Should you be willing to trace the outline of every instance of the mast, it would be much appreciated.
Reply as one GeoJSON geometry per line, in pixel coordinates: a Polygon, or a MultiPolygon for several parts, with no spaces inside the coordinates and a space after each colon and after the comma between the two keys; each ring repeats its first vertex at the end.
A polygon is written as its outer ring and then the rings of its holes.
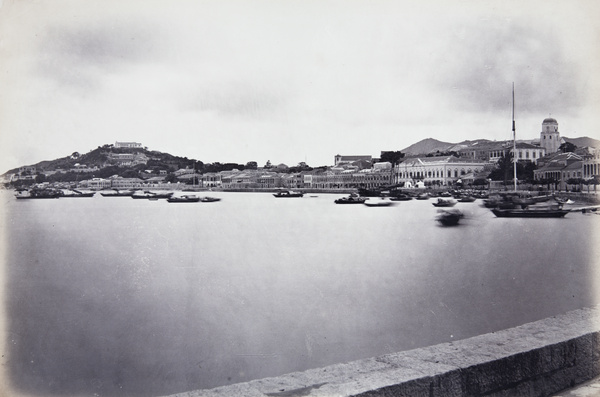
{"type": "Polygon", "coordinates": [[[516,193],[517,189],[517,161],[516,142],[516,138],[515,117],[514,112],[515,106],[514,87],[514,83],[513,81],[512,96],[512,120],[513,142],[513,170],[514,190],[516,193]]]}

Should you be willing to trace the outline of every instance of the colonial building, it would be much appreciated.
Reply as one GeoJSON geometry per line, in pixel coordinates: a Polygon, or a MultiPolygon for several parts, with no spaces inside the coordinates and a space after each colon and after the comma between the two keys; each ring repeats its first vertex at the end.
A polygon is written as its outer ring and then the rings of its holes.
{"type": "Polygon", "coordinates": [[[591,179],[600,176],[600,150],[598,149],[589,148],[589,154],[583,157],[583,179],[591,179]]]}
{"type": "Polygon", "coordinates": [[[133,166],[148,163],[149,157],[142,153],[108,153],[108,162],[116,164],[122,166],[133,166]]]}
{"type": "Polygon", "coordinates": [[[336,166],[344,164],[349,164],[360,161],[365,161],[372,162],[372,156],[368,155],[339,155],[339,154],[334,157],[334,166],[336,166]]]}
{"type": "Polygon", "coordinates": [[[540,181],[552,181],[559,190],[566,189],[567,181],[570,179],[578,179],[583,178],[584,173],[583,168],[583,157],[574,153],[568,152],[553,155],[543,159],[539,162],[539,168],[534,171],[534,179],[540,181]]]}
{"type": "Polygon", "coordinates": [[[428,184],[451,185],[467,175],[473,175],[481,172],[485,169],[487,162],[475,159],[459,158],[452,156],[446,156],[444,157],[421,157],[408,159],[398,165],[394,170],[394,183],[414,186],[417,182],[421,181],[428,184]]]}
{"type": "Polygon", "coordinates": [[[142,144],[141,143],[133,142],[120,142],[116,141],[114,147],[117,148],[142,148],[142,144]]]}
{"type": "MultiPolygon", "coordinates": [[[[527,143],[521,142],[517,142],[515,146],[516,146],[516,153],[515,158],[519,161],[525,161],[532,162],[537,165],[537,160],[545,156],[546,150],[545,148],[527,143]]],[[[510,151],[512,153],[512,147],[510,151]]]]}
{"type": "Polygon", "coordinates": [[[506,141],[502,141],[500,142],[478,142],[470,146],[461,148],[458,151],[460,157],[489,162],[497,162],[502,157],[509,153],[512,148],[512,142],[506,141]]]}

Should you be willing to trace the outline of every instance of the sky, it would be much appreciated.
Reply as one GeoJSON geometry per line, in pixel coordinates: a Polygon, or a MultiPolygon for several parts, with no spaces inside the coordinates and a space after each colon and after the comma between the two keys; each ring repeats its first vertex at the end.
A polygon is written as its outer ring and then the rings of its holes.
{"type": "Polygon", "coordinates": [[[517,139],[538,139],[544,117],[557,118],[562,136],[600,138],[600,25],[598,21],[600,3],[592,0],[501,1],[281,0],[174,0],[170,2],[150,0],[0,0],[0,174],[16,167],[67,156],[76,151],[83,153],[116,141],[135,141],[153,149],[206,162],[296,164],[304,162],[312,166],[331,165],[336,154],[378,156],[384,150],[401,150],[427,137],[454,143],[469,139],[512,140],[512,87],[514,82],[517,139]]]}

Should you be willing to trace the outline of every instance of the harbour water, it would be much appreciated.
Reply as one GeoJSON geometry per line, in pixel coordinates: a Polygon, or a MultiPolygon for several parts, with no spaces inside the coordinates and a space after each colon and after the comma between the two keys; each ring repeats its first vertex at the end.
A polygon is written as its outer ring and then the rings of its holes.
{"type": "Polygon", "coordinates": [[[442,227],[435,221],[436,211],[430,201],[402,201],[391,207],[372,208],[362,205],[334,205],[333,200],[343,195],[317,194],[283,200],[266,193],[213,193],[221,202],[186,204],[104,197],[16,201],[10,192],[2,192],[5,250],[3,267],[5,328],[4,368],[14,390],[26,396],[157,396],[239,382],[455,340],[514,326],[599,303],[600,217],[575,213],[559,219],[498,219],[478,202],[456,204],[466,214],[459,227],[442,227]]]}

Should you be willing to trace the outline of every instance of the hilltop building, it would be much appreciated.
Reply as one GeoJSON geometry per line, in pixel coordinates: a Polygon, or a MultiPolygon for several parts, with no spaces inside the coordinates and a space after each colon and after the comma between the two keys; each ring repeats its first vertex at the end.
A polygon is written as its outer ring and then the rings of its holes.
{"type": "Polygon", "coordinates": [[[134,142],[120,142],[116,141],[114,145],[115,148],[142,148],[142,143],[134,142]]]}

